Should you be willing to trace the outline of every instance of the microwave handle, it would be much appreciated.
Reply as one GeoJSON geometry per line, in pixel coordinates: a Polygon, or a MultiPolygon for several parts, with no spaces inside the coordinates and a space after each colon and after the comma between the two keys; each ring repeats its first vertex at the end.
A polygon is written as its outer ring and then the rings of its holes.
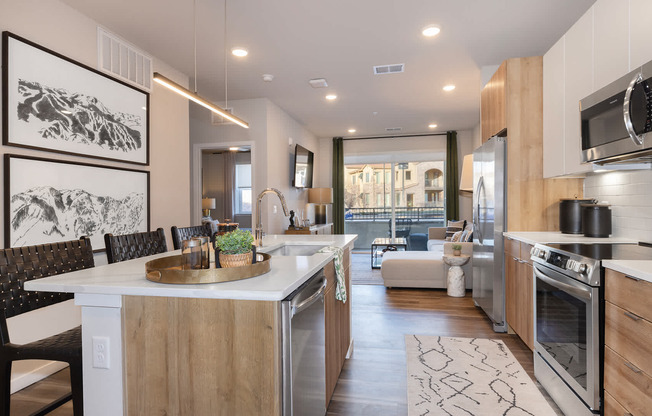
{"type": "Polygon", "coordinates": [[[638,72],[631,81],[625,93],[625,98],[623,104],[623,113],[625,125],[628,133],[633,142],[637,145],[643,145],[643,140],[642,136],[637,135],[633,126],[630,111],[630,102],[632,93],[635,85],[643,80],[642,74],[638,72]]]}

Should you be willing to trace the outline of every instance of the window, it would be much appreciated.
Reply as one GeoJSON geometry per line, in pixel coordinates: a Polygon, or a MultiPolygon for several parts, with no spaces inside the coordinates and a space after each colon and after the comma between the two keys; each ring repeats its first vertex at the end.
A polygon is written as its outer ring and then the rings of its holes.
{"type": "Polygon", "coordinates": [[[376,194],[376,207],[382,207],[383,205],[383,203],[382,194],[376,194]]]}
{"type": "Polygon", "coordinates": [[[385,207],[390,207],[391,205],[391,198],[390,200],[391,195],[388,193],[386,193],[385,196],[385,207]]]}
{"type": "Polygon", "coordinates": [[[410,170],[406,170],[405,173],[405,179],[407,180],[411,180],[411,172],[410,170]]]}
{"type": "Polygon", "coordinates": [[[371,201],[371,195],[369,193],[365,193],[364,196],[364,206],[367,207],[370,205],[371,201]]]}
{"type": "Polygon", "coordinates": [[[251,164],[236,164],[236,191],[235,196],[236,214],[252,214],[252,200],[251,177],[251,164]]]}
{"type": "Polygon", "coordinates": [[[390,184],[390,173],[391,172],[387,171],[385,173],[385,184],[390,184]]]}
{"type": "Polygon", "coordinates": [[[353,186],[354,185],[356,184],[356,176],[351,176],[353,186]]]}
{"type": "Polygon", "coordinates": [[[407,206],[409,207],[413,207],[414,205],[414,193],[408,193],[406,197],[407,201],[407,206]]]}
{"type": "Polygon", "coordinates": [[[381,182],[381,176],[380,172],[375,172],[375,182],[378,184],[382,183],[381,182]]]}
{"type": "Polygon", "coordinates": [[[365,182],[368,183],[370,182],[370,173],[368,172],[366,173],[365,174],[365,182]]]}
{"type": "Polygon", "coordinates": [[[401,193],[399,192],[395,192],[395,201],[396,206],[400,206],[401,198],[401,193]]]}

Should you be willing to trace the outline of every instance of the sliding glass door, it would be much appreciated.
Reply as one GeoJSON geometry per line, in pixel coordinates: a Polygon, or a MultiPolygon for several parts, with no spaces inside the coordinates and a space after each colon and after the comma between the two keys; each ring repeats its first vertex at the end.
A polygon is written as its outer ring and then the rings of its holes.
{"type": "Polygon", "coordinates": [[[444,160],[421,162],[389,162],[358,164],[345,164],[344,181],[345,233],[359,234],[355,246],[356,250],[369,250],[374,239],[381,237],[390,237],[407,238],[410,234],[419,233],[427,234],[428,227],[444,225],[444,205],[445,195],[444,160]]]}

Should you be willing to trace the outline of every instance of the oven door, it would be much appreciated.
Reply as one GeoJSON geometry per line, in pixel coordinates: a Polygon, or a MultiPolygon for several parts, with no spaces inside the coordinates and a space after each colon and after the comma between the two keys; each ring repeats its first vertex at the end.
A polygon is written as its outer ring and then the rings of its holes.
{"type": "Polygon", "coordinates": [[[600,410],[600,393],[599,318],[599,288],[586,285],[548,267],[535,263],[533,268],[535,277],[535,350],[558,375],[591,410],[600,410]]]}

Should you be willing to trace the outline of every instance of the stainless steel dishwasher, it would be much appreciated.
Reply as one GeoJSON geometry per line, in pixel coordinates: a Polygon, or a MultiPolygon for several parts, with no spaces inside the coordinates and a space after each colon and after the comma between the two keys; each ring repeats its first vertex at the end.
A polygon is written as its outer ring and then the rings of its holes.
{"type": "Polygon", "coordinates": [[[325,336],[324,293],[327,282],[323,270],[312,277],[284,300],[282,301],[283,365],[283,416],[308,416],[317,415],[322,416],[326,414],[325,391],[325,336]]]}

